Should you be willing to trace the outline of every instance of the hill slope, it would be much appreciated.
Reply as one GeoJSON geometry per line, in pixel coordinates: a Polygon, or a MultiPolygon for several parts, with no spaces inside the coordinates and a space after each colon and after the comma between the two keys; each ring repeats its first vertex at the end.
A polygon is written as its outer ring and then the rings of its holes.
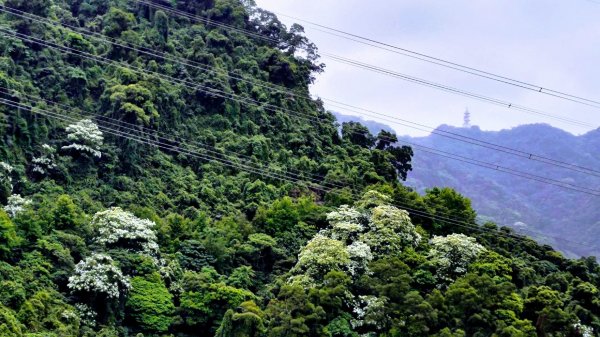
{"type": "Polygon", "coordinates": [[[490,223],[478,228],[470,201],[450,188],[431,189],[422,196],[398,183],[410,167],[411,149],[393,146],[385,137],[373,138],[360,123],[343,124],[341,135],[334,117],[308,96],[308,85],[321,70],[315,47],[303,36],[301,26],[284,27],[273,14],[258,9],[251,1],[221,0],[132,1],[75,0],[5,0],[0,17],[4,38],[0,39],[0,267],[0,337],[101,337],[216,336],[220,337],[497,336],[589,336],[600,330],[600,267],[594,258],[567,259],[552,249],[490,223]]]}

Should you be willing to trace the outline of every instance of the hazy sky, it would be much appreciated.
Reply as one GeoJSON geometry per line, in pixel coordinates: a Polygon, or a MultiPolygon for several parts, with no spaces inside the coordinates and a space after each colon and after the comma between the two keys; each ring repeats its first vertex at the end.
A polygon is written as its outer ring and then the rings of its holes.
{"type": "MultiPolygon", "coordinates": [[[[590,99],[600,100],[600,8],[600,3],[584,0],[457,0],[453,1],[431,0],[343,0],[257,0],[258,6],[274,12],[291,15],[454,62],[590,99]]],[[[592,124],[594,128],[577,126],[545,117],[507,109],[377,74],[322,58],[327,67],[324,74],[320,75],[312,90],[314,95],[336,100],[434,127],[441,124],[461,125],[465,108],[470,109],[472,124],[487,130],[497,130],[527,123],[545,122],[579,135],[600,126],[600,109],[588,107],[490,81],[324,34],[304,24],[308,38],[316,43],[321,52],[334,54],[386,68],[439,83],[592,124]]],[[[422,132],[387,122],[401,134],[422,135],[422,132]]],[[[294,21],[283,17],[279,18],[289,26],[294,21]]],[[[345,113],[350,113],[340,109],[330,108],[345,113]]]]}

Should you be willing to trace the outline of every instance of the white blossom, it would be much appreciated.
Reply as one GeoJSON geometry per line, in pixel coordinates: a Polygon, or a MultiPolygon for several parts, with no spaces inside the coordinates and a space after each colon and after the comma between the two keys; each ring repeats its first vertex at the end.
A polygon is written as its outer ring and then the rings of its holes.
{"type": "Polygon", "coordinates": [[[34,157],[32,160],[33,166],[32,171],[39,173],[43,175],[56,168],[57,166],[55,162],[55,157],[54,155],[56,151],[54,148],[47,144],[42,144],[42,154],[38,157],[34,157]]]}
{"type": "Polygon", "coordinates": [[[158,252],[159,248],[156,242],[156,235],[153,229],[157,224],[149,220],[137,218],[132,213],[122,210],[121,208],[115,207],[102,212],[96,213],[93,218],[91,224],[96,233],[96,242],[105,246],[119,244],[133,250],[138,250],[151,256],[155,256],[158,252]]]}
{"type": "Polygon", "coordinates": [[[12,179],[11,175],[13,170],[12,166],[4,162],[0,161],[0,185],[5,185],[10,186],[11,191],[13,186],[12,183],[12,179]]]}
{"type": "Polygon", "coordinates": [[[109,298],[117,298],[120,294],[120,290],[127,291],[130,287],[129,278],[123,275],[120,269],[114,263],[111,257],[103,254],[96,253],[91,256],[79,262],[75,267],[75,274],[69,278],[68,286],[71,290],[75,291],[105,294],[109,298]]]}
{"type": "Polygon", "coordinates": [[[578,333],[579,331],[579,335],[583,337],[593,337],[594,335],[594,331],[593,327],[592,327],[582,324],[580,321],[574,324],[573,323],[573,327],[578,333]]]}
{"type": "Polygon", "coordinates": [[[75,306],[78,315],[83,326],[84,325],[90,327],[94,327],[96,324],[96,318],[97,314],[92,308],[85,304],[80,303],[76,303],[75,306]]]}
{"type": "MultiPolygon", "coordinates": [[[[292,270],[293,276],[287,281],[303,284],[323,282],[322,278],[328,271],[335,270],[343,271],[355,277],[362,274],[369,273],[368,265],[376,257],[401,252],[405,246],[417,246],[421,239],[410,219],[407,212],[391,206],[381,205],[371,209],[359,209],[344,205],[326,215],[330,224],[329,228],[320,231],[300,252],[297,264],[292,270]]],[[[377,192],[366,195],[365,200],[370,204],[389,200],[389,198],[377,192]]]]}
{"type": "Polygon", "coordinates": [[[369,225],[369,229],[360,237],[362,241],[368,244],[375,253],[382,255],[397,253],[401,252],[405,246],[417,246],[421,240],[421,236],[416,230],[415,226],[413,225],[407,212],[392,206],[383,206],[376,207],[372,210],[369,225]]]}
{"type": "Polygon", "coordinates": [[[9,197],[8,196],[8,201],[6,206],[4,206],[4,209],[8,215],[13,219],[16,215],[24,210],[26,206],[27,206],[33,203],[30,199],[26,199],[22,197],[18,194],[14,194],[9,197]]]}
{"type": "Polygon", "coordinates": [[[463,274],[467,272],[468,265],[474,261],[480,253],[484,252],[486,249],[476,242],[475,238],[469,237],[463,234],[452,234],[444,237],[436,236],[432,238],[430,243],[432,247],[429,253],[429,257],[437,268],[436,278],[446,281],[452,281],[454,277],[463,274]]]}
{"type": "Polygon", "coordinates": [[[101,157],[100,147],[103,145],[103,134],[95,123],[89,119],[84,119],[76,123],[70,125],[65,129],[68,133],[67,138],[73,143],[61,148],[66,150],[73,149],[82,152],[86,152],[96,157],[101,157]]]}
{"type": "Polygon", "coordinates": [[[353,311],[357,318],[351,321],[353,328],[356,328],[364,326],[372,326],[377,329],[383,328],[384,323],[387,318],[385,311],[386,309],[387,298],[383,297],[378,297],[370,295],[360,295],[354,304],[353,311]]]}
{"type": "Polygon", "coordinates": [[[294,272],[302,272],[309,277],[314,279],[319,280],[329,272],[336,270],[343,270],[350,261],[348,252],[344,243],[337,240],[331,239],[321,234],[317,234],[302,249],[299,255],[297,265],[291,270],[294,272]]]}
{"type": "Polygon", "coordinates": [[[361,218],[362,214],[354,208],[347,205],[341,205],[338,209],[327,214],[327,220],[332,224],[343,222],[359,222],[360,218],[361,218]]]}
{"type": "Polygon", "coordinates": [[[370,190],[363,195],[360,200],[355,203],[355,206],[362,209],[368,209],[379,206],[388,205],[392,201],[390,197],[386,195],[374,190],[370,190]]]}
{"type": "Polygon", "coordinates": [[[346,247],[350,258],[350,262],[348,264],[348,269],[351,275],[356,275],[360,273],[368,270],[368,265],[373,259],[373,255],[370,248],[366,243],[360,241],[356,241],[346,247]]]}

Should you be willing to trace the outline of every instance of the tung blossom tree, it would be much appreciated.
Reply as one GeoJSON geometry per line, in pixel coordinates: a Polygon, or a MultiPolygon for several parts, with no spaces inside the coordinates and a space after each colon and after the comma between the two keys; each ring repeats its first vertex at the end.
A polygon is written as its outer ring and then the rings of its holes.
{"type": "Polygon", "coordinates": [[[91,256],[79,262],[75,267],[74,275],[69,278],[68,287],[73,291],[98,294],[103,294],[110,298],[118,298],[120,294],[130,288],[129,278],[123,275],[121,271],[115,264],[112,258],[104,254],[96,253],[91,256]]]}
{"type": "Polygon", "coordinates": [[[421,239],[421,235],[416,230],[409,217],[408,212],[399,209],[393,206],[383,205],[372,208],[369,226],[369,230],[362,234],[360,238],[370,246],[372,250],[381,255],[393,254],[402,251],[403,248],[409,246],[416,247],[419,243],[421,239]]]}
{"type": "Polygon", "coordinates": [[[22,197],[18,194],[14,194],[9,197],[8,200],[7,204],[4,208],[4,209],[8,215],[12,218],[14,218],[18,213],[22,212],[25,208],[27,206],[32,204],[32,201],[28,199],[22,197]]]}
{"type": "Polygon", "coordinates": [[[439,280],[446,281],[452,281],[457,277],[467,272],[467,267],[483,252],[487,250],[484,247],[477,243],[475,238],[470,237],[463,234],[451,234],[447,236],[434,236],[430,243],[432,247],[429,253],[429,257],[436,267],[437,272],[436,276],[439,280]]]}
{"type": "Polygon", "coordinates": [[[159,248],[156,242],[157,238],[153,228],[157,225],[150,220],[137,218],[132,213],[122,210],[121,208],[115,207],[102,212],[96,213],[91,222],[92,227],[96,233],[96,237],[95,241],[103,246],[118,246],[138,251],[153,256],[157,254],[159,248]]]}
{"type": "Polygon", "coordinates": [[[88,153],[95,157],[101,158],[100,149],[103,143],[103,134],[95,123],[89,119],[84,119],[76,123],[69,125],[66,129],[68,134],[67,138],[73,143],[62,147],[63,150],[75,150],[84,153],[88,153]]]}
{"type": "Polygon", "coordinates": [[[43,144],[41,153],[39,157],[34,157],[32,160],[33,168],[32,166],[32,171],[38,173],[42,175],[48,174],[50,171],[54,170],[57,166],[55,160],[55,154],[56,150],[51,146],[47,144],[43,144]]]}
{"type": "Polygon", "coordinates": [[[3,193],[5,197],[11,193],[13,188],[12,181],[12,177],[13,167],[7,163],[0,161],[0,197],[3,193]]]}
{"type": "Polygon", "coordinates": [[[327,214],[327,219],[330,223],[329,227],[321,231],[301,249],[296,266],[291,270],[294,275],[291,280],[300,280],[304,283],[310,284],[322,282],[322,278],[330,271],[342,271],[355,277],[369,272],[368,265],[374,259],[391,254],[398,254],[406,247],[414,247],[419,244],[421,237],[405,211],[385,204],[390,201],[389,197],[374,191],[370,191],[356,204],[362,207],[341,206],[336,210],[327,214]]]}

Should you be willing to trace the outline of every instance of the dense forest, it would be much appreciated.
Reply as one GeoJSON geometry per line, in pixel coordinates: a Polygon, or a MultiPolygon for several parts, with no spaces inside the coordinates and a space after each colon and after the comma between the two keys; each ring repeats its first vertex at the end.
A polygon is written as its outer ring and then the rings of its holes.
{"type": "Polygon", "coordinates": [[[301,26],[285,27],[274,14],[261,10],[249,0],[174,0],[170,2],[143,0],[3,0],[0,9],[0,230],[0,336],[14,337],[125,336],[245,336],[357,336],[595,336],[600,329],[600,267],[594,258],[568,259],[556,251],[495,224],[475,225],[476,212],[467,198],[448,188],[431,188],[421,195],[401,183],[412,168],[412,148],[393,145],[396,136],[385,130],[373,135],[360,123],[346,122],[340,126],[319,100],[310,99],[308,87],[323,69],[316,46],[306,39],[301,26]]]}

